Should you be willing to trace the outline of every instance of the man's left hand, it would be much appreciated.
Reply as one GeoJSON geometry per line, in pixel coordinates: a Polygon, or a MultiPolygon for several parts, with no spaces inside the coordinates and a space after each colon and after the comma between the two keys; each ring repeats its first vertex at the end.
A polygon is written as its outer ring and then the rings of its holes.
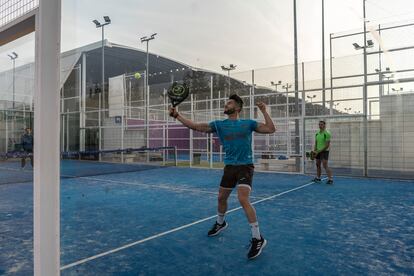
{"type": "Polygon", "coordinates": [[[266,104],[262,102],[257,102],[256,106],[258,107],[261,112],[266,112],[266,104]]]}

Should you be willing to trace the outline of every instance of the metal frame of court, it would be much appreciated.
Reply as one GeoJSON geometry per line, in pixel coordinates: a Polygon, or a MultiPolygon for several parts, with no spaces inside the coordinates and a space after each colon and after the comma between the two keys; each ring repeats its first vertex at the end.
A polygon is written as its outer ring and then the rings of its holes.
{"type": "Polygon", "coordinates": [[[37,110],[34,123],[36,129],[34,149],[35,158],[34,162],[39,165],[34,168],[34,275],[60,275],[60,249],[59,214],[60,210],[59,185],[59,116],[50,116],[54,114],[59,114],[59,91],[60,62],[61,0],[39,0],[39,5],[28,11],[23,7],[22,13],[16,14],[13,19],[9,19],[6,25],[0,26],[0,45],[3,45],[35,31],[35,80],[34,109],[37,110]]]}
{"type": "MultiPolygon", "coordinates": [[[[257,69],[245,72],[239,72],[232,75],[233,79],[244,82],[249,91],[242,95],[246,101],[246,116],[254,119],[255,111],[252,107],[255,100],[265,97],[269,98],[281,95],[285,98],[285,102],[268,104],[273,109],[285,108],[285,116],[272,116],[279,126],[278,134],[284,135],[287,141],[283,146],[287,149],[274,154],[285,154],[290,157],[300,159],[297,163],[295,172],[307,173],[305,165],[305,152],[310,146],[304,142],[313,134],[306,133],[306,122],[318,118],[329,119],[354,118],[358,117],[363,120],[365,126],[361,127],[361,131],[365,131],[373,120],[380,118],[380,114],[371,111],[373,105],[379,104],[384,91],[384,86],[399,83],[414,83],[414,77],[403,77],[385,80],[382,72],[371,72],[372,68],[365,74],[359,74],[350,70],[345,74],[336,74],[336,63],[349,59],[355,61],[365,60],[366,56],[381,60],[383,50],[368,51],[364,54],[341,57],[334,57],[335,47],[332,47],[332,40],[347,44],[340,39],[347,37],[360,36],[363,32],[353,32],[345,34],[330,34],[330,84],[325,87],[308,85],[308,74],[312,70],[308,68],[308,63],[301,63],[300,74],[301,79],[299,91],[290,91],[287,88],[285,92],[269,89],[269,83],[263,84],[258,81],[262,69],[257,69]],[[353,101],[360,102],[364,110],[361,114],[349,114],[349,112],[339,112],[332,106],[339,103],[343,105],[353,101]],[[352,92],[359,89],[368,90],[368,93],[361,93],[361,97],[356,96],[343,98],[336,97],[338,91],[352,92]],[[331,93],[321,98],[326,100],[306,102],[306,95],[312,93],[324,95],[326,91],[331,93]],[[320,111],[322,106],[329,106],[327,108],[320,111]],[[376,94],[372,95],[370,90],[375,90],[376,94]],[[266,89],[266,93],[257,91],[266,89]],[[380,80],[373,80],[377,75],[380,80]],[[368,81],[359,80],[366,77],[368,81]],[[337,84],[337,79],[342,82],[337,84]],[[329,103],[325,104],[328,98],[329,103]],[[294,127],[294,131],[289,130],[294,127]]],[[[226,99],[219,91],[213,89],[215,84],[212,77],[209,81],[209,90],[204,93],[205,99],[194,94],[182,105],[186,105],[185,113],[188,118],[207,121],[221,118],[222,106],[226,99]],[[201,104],[206,109],[198,109],[201,104]]],[[[213,140],[211,135],[202,136],[196,135],[190,130],[188,149],[177,149],[189,151],[189,166],[197,166],[194,162],[194,155],[204,154],[208,156],[209,167],[214,167],[212,155],[222,156],[222,152],[213,152],[211,143],[213,140]],[[195,140],[205,140],[206,147],[201,150],[196,148],[195,140]],[[210,143],[209,150],[206,143],[210,143]]],[[[146,104],[137,108],[145,109],[146,117],[148,112],[158,112],[162,115],[156,119],[160,121],[143,127],[159,127],[163,132],[164,136],[156,139],[162,140],[162,146],[172,146],[165,143],[168,138],[168,129],[172,126],[179,128],[172,119],[165,116],[165,111],[167,107],[167,102],[164,95],[163,102],[150,105],[148,109],[146,104]]],[[[374,176],[370,171],[369,154],[373,151],[381,151],[381,146],[369,150],[369,132],[363,134],[361,140],[363,144],[361,162],[362,176],[374,176]]],[[[392,32],[414,26],[414,22],[408,24],[395,24],[379,28],[384,34],[388,29],[392,32]]],[[[405,53],[413,48],[413,46],[397,47],[387,50],[393,53],[405,53]]],[[[401,69],[396,68],[392,71],[399,74],[410,74],[414,71],[413,67],[401,69]]],[[[158,97],[157,87],[151,86],[149,97],[158,97]]],[[[262,138],[254,135],[253,144],[258,146],[258,140],[262,138]]],[[[256,148],[255,155],[260,156],[264,151],[256,148]]],[[[118,128],[122,135],[125,125],[118,128]]],[[[108,126],[99,127],[99,131],[109,128],[108,126]]],[[[393,95],[403,99],[403,95],[393,95]]],[[[128,111],[132,106],[125,106],[128,111]]],[[[398,164],[394,169],[398,171],[398,164]]],[[[121,148],[124,140],[121,139],[121,148]]],[[[81,114],[79,118],[85,118],[81,114]]],[[[101,111],[106,112],[107,108],[101,111]]],[[[266,136],[267,141],[270,136],[266,136]]]]}
{"type": "MultiPolygon", "coordinates": [[[[35,163],[41,165],[34,167],[34,267],[35,275],[60,275],[60,251],[59,214],[60,210],[59,187],[59,156],[60,152],[59,145],[60,127],[59,116],[51,116],[51,114],[60,114],[60,105],[59,86],[60,65],[59,67],[60,49],[61,0],[39,0],[39,6],[17,18],[0,27],[0,45],[3,45],[31,32],[35,32],[36,51],[36,79],[34,108],[36,112],[34,126],[36,130],[35,135],[35,163]]],[[[365,70],[363,87],[382,85],[392,83],[414,82],[414,78],[408,78],[370,82],[366,81],[368,74],[365,70]]],[[[335,79],[331,73],[331,91],[344,88],[361,87],[361,84],[339,86],[335,87],[332,83],[335,79]]],[[[303,89],[292,93],[302,92],[304,96],[306,92],[321,91],[321,89],[307,90],[303,89]]],[[[402,51],[413,48],[414,46],[392,49],[392,51],[402,51]]],[[[376,52],[368,53],[364,51],[364,58],[376,52]]],[[[363,116],[367,119],[367,110],[365,106],[363,116]]],[[[365,154],[364,171],[366,172],[367,167],[365,154]]],[[[346,78],[362,75],[351,75],[349,76],[340,76],[346,78]]],[[[364,105],[368,104],[366,94],[364,100],[364,105]]],[[[326,115],[322,115],[311,118],[327,117],[326,115]]],[[[331,41],[340,37],[331,37],[331,41]]],[[[251,90],[254,95],[254,84],[251,90]]],[[[365,153],[367,148],[365,137],[365,153]]],[[[332,64],[332,50],[330,60],[332,64]]],[[[383,53],[380,49],[377,54],[383,53]]],[[[295,117],[287,119],[300,119],[295,117]]],[[[306,106],[302,105],[302,110],[306,106]]]]}

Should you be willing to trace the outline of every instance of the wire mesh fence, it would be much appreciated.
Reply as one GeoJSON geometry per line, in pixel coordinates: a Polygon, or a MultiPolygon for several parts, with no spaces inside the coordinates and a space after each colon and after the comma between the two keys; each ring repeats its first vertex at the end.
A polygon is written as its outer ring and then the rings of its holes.
{"type": "MultiPolygon", "coordinates": [[[[222,167],[224,154],[218,138],[211,134],[200,133],[187,129],[168,115],[169,100],[166,93],[175,79],[189,83],[191,94],[178,108],[182,115],[197,122],[207,122],[226,119],[223,109],[229,95],[234,92],[241,96],[245,104],[240,117],[262,121],[263,117],[255,105],[259,101],[264,102],[277,127],[276,133],[269,135],[253,134],[254,162],[260,170],[291,172],[313,172],[312,163],[304,158],[317,123],[316,118],[326,120],[333,133],[332,164],[340,173],[360,175],[365,170],[372,176],[384,174],[399,177],[413,177],[414,171],[410,149],[413,142],[412,110],[410,106],[414,98],[412,73],[414,69],[409,61],[414,47],[409,41],[394,34],[411,32],[414,23],[375,26],[368,34],[367,51],[367,83],[364,83],[364,64],[363,51],[356,46],[364,45],[361,32],[349,32],[330,35],[331,55],[323,73],[321,61],[299,63],[297,87],[295,87],[294,66],[290,65],[251,70],[223,75],[198,69],[185,68],[149,74],[149,87],[145,86],[145,71],[133,71],[124,74],[108,76],[103,91],[99,79],[87,78],[88,70],[79,55],[74,67],[64,69],[66,78],[61,88],[61,150],[105,150],[146,147],[176,147],[178,164],[185,166],[222,167]],[[364,133],[364,128],[368,133],[361,136],[354,133],[364,133]]],[[[0,122],[0,128],[8,130],[2,132],[1,148],[8,151],[11,137],[20,137],[9,130],[21,116],[11,116],[4,113],[0,122]]],[[[33,80],[28,79],[15,86],[27,96],[24,100],[18,99],[22,106],[31,106],[31,92],[33,88],[33,80]]],[[[6,94],[10,96],[11,72],[3,72],[0,76],[6,94]]],[[[10,111],[9,101],[2,101],[4,110],[10,111]]],[[[17,68],[17,72],[30,71],[30,66],[17,68]]],[[[16,111],[25,113],[29,108],[16,111]]]]}
{"type": "Polygon", "coordinates": [[[0,7],[0,27],[5,25],[10,22],[20,17],[36,8],[39,4],[39,0],[6,0],[1,2],[0,7]]]}

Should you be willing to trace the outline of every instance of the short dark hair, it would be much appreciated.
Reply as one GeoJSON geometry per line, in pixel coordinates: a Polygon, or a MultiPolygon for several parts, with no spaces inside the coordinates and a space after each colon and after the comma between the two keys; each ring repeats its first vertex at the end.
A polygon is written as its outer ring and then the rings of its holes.
{"type": "Polygon", "coordinates": [[[240,110],[242,110],[244,102],[243,101],[237,94],[233,94],[228,98],[235,101],[240,108],[240,110]]]}
{"type": "Polygon", "coordinates": [[[326,125],[326,122],[324,120],[320,120],[319,123],[322,123],[326,125]]]}

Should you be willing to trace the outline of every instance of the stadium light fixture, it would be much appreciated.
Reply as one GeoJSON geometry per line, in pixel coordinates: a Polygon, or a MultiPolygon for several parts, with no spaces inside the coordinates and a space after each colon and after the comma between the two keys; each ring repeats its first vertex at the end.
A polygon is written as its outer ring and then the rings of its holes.
{"type": "Polygon", "coordinates": [[[13,111],[15,108],[15,64],[17,57],[18,59],[18,54],[15,52],[10,53],[12,54],[8,54],[9,58],[12,60],[13,66],[13,80],[12,87],[13,99],[12,103],[13,111]]]}
{"type": "Polygon", "coordinates": [[[97,20],[93,20],[93,22],[96,26],[97,28],[101,27],[101,25],[99,21],[97,20]]]}
{"type": "Polygon", "coordinates": [[[288,92],[288,90],[293,86],[290,84],[285,84],[287,85],[283,85],[282,88],[287,90],[285,91],[288,92]]]}
{"type": "Polygon", "coordinates": [[[282,81],[279,80],[279,81],[275,83],[276,82],[271,81],[271,86],[274,86],[275,88],[275,92],[277,92],[277,87],[282,84],[282,81]]]}
{"type": "Polygon", "coordinates": [[[230,71],[235,70],[237,66],[238,65],[230,64],[229,65],[229,66],[222,65],[221,68],[223,71],[227,71],[228,83],[228,94],[230,95],[231,88],[229,87],[231,86],[230,71]]]}
{"type": "Polygon", "coordinates": [[[361,46],[357,43],[353,43],[352,45],[353,45],[355,50],[360,50],[366,48],[370,48],[374,47],[374,44],[372,40],[367,40],[366,43],[367,41],[367,46],[365,47],[366,46],[361,46]]]}
{"type": "Polygon", "coordinates": [[[357,43],[353,43],[352,45],[354,46],[355,50],[359,50],[364,48],[362,47],[357,43]]]}
{"type": "Polygon", "coordinates": [[[316,96],[315,94],[311,95],[307,95],[306,97],[310,99],[311,105],[313,103],[313,99],[317,97],[316,96]]]}
{"type": "Polygon", "coordinates": [[[110,20],[109,16],[105,16],[103,17],[106,23],[110,24],[111,22],[111,18],[110,20]]]}

